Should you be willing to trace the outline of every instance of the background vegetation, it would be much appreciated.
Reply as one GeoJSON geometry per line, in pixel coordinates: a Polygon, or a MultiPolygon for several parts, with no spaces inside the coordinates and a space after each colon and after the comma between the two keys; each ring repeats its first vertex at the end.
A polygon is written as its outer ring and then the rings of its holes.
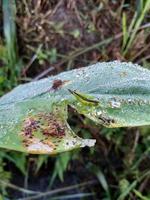
{"type": "MultiPolygon", "coordinates": [[[[129,61],[140,64],[144,67],[150,68],[150,0],[137,0],[133,1],[129,0],[54,0],[0,0],[0,95],[4,94],[19,84],[40,79],[49,76],[54,75],[73,68],[77,68],[101,61],[119,60],[124,61],[129,61]]],[[[70,107],[69,111],[70,115],[68,121],[77,134],[85,138],[96,138],[97,142],[95,147],[90,149],[86,148],[61,154],[53,157],[28,155],[16,152],[10,152],[5,150],[1,150],[0,155],[0,199],[20,199],[24,200],[41,199],[50,200],[63,199],[80,199],[123,200],[150,200],[150,127],[129,128],[109,129],[97,126],[87,119],[80,115],[77,115],[70,107]]]]}

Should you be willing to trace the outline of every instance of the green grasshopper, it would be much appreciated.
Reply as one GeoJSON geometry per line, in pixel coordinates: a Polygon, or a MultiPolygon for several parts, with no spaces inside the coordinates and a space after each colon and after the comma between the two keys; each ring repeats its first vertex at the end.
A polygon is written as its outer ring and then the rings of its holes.
{"type": "Polygon", "coordinates": [[[98,63],[84,68],[76,69],[34,82],[24,84],[17,87],[7,94],[0,98],[0,147],[8,149],[36,154],[55,154],[64,151],[86,146],[92,146],[97,142],[93,139],[83,139],[76,135],[67,123],[68,111],[68,105],[74,108],[78,113],[82,114],[97,123],[110,128],[119,127],[150,125],[150,71],[134,64],[115,61],[114,62],[102,63],[98,63]]]}

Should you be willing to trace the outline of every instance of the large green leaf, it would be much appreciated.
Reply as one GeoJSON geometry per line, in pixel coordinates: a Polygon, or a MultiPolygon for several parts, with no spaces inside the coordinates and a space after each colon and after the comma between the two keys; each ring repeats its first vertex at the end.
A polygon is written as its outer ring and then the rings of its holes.
{"type": "Polygon", "coordinates": [[[85,68],[77,69],[70,71],[34,82],[29,83],[19,86],[9,93],[0,98],[0,147],[32,153],[46,153],[53,154],[75,148],[94,145],[95,140],[82,139],[74,134],[67,122],[67,106],[69,105],[75,108],[80,113],[95,121],[97,123],[109,127],[139,126],[150,124],[150,71],[139,66],[128,63],[123,63],[116,61],[115,62],[103,63],[98,63],[85,68]]]}

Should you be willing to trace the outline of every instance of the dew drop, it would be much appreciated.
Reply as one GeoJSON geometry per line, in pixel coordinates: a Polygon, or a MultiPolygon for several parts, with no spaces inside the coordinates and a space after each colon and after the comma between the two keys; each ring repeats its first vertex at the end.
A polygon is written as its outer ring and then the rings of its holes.
{"type": "Polygon", "coordinates": [[[120,102],[116,101],[110,101],[110,104],[112,108],[120,108],[121,104],[120,102]]]}

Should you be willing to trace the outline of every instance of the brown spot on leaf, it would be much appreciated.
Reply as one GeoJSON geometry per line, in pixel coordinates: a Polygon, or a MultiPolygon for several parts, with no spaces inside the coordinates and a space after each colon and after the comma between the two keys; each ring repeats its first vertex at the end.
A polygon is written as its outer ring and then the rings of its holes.
{"type": "Polygon", "coordinates": [[[52,142],[46,139],[42,141],[44,142],[43,143],[48,145],[49,146],[53,147],[54,149],[55,146],[52,142]]]}
{"type": "Polygon", "coordinates": [[[56,90],[62,87],[62,86],[66,83],[70,81],[66,80],[63,81],[59,79],[57,79],[53,81],[53,84],[51,89],[56,90]]]}
{"type": "Polygon", "coordinates": [[[61,137],[65,135],[65,128],[62,124],[59,119],[55,119],[57,118],[53,115],[49,113],[47,114],[39,114],[45,122],[46,126],[43,126],[41,129],[41,133],[42,131],[43,135],[48,136],[57,137],[61,137]]]}
{"type": "Polygon", "coordinates": [[[61,137],[65,135],[65,128],[60,119],[55,116],[51,113],[40,113],[35,116],[29,117],[28,118],[24,120],[23,124],[22,135],[26,136],[27,137],[32,138],[35,132],[37,132],[37,131],[48,137],[48,136],[57,137],[61,137]]]}
{"type": "Polygon", "coordinates": [[[37,121],[34,119],[30,117],[28,118],[24,121],[24,123],[22,133],[23,131],[24,135],[32,138],[32,134],[34,130],[35,132],[39,127],[38,121],[37,121]]]}
{"type": "Polygon", "coordinates": [[[65,127],[63,124],[62,120],[59,116],[52,114],[54,113],[47,112],[43,113],[39,113],[35,115],[29,116],[23,120],[21,135],[23,137],[22,142],[23,144],[27,149],[30,153],[47,153],[53,151],[56,146],[52,141],[52,137],[55,138],[59,138],[61,139],[65,134],[65,127]]]}

